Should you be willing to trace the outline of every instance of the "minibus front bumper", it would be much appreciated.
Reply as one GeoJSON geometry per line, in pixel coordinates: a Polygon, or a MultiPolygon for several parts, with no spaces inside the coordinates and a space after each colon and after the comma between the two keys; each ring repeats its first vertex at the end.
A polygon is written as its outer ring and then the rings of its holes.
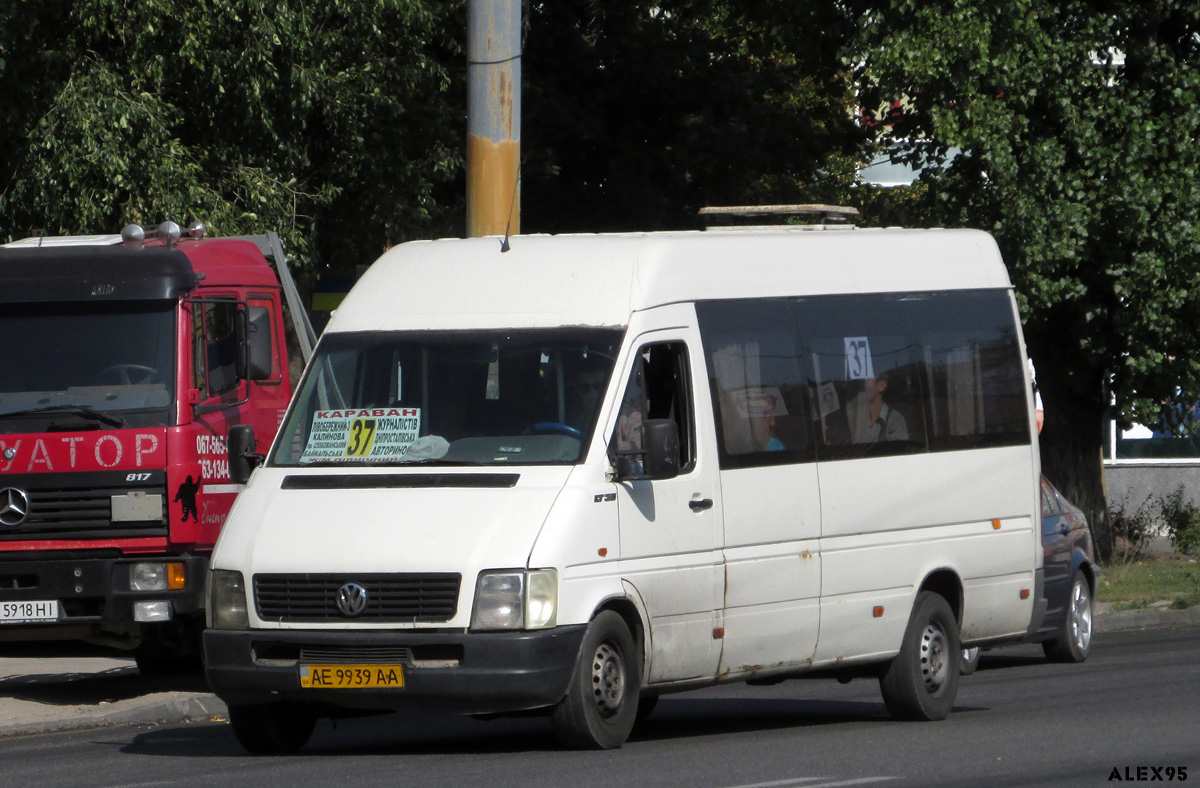
{"type": "Polygon", "coordinates": [[[491,714],[521,711],[553,706],[565,695],[587,626],[581,625],[526,632],[335,631],[327,630],[207,630],[204,634],[205,668],[210,688],[229,705],[283,702],[299,702],[325,706],[385,710],[413,708],[437,709],[469,714],[491,714]],[[316,666],[398,666],[403,670],[403,686],[352,688],[314,688],[301,686],[301,671],[316,666]]]}

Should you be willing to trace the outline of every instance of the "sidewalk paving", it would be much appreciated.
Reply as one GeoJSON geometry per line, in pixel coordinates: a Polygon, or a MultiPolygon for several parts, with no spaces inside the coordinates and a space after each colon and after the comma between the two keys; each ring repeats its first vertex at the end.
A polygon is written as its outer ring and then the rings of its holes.
{"type": "MultiPolygon", "coordinates": [[[[132,660],[105,656],[59,656],[0,656],[0,738],[128,724],[176,724],[191,721],[223,720],[227,713],[225,704],[208,691],[203,675],[142,676],[132,660]]],[[[1170,609],[1165,602],[1143,609],[1113,613],[1103,604],[1097,605],[1093,632],[1102,633],[1163,627],[1200,625],[1200,606],[1179,610],[1170,609]]],[[[0,654],[10,651],[0,644],[0,654]]]]}

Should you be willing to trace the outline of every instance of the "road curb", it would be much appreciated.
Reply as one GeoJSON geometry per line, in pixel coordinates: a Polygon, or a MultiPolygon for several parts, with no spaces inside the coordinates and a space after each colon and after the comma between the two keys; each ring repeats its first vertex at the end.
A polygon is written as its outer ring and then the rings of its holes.
{"type": "Polygon", "coordinates": [[[0,739],[13,737],[131,725],[176,724],[195,721],[206,721],[227,716],[227,709],[224,703],[214,695],[198,694],[193,696],[162,699],[148,698],[143,702],[123,708],[115,704],[112,710],[105,709],[104,704],[91,707],[76,707],[64,715],[52,718],[0,723],[0,739]]]}
{"type": "Polygon", "coordinates": [[[1156,607],[1099,614],[1094,617],[1093,628],[1094,633],[1102,633],[1172,626],[1200,625],[1200,605],[1183,609],[1172,609],[1168,607],[1156,607]]]}

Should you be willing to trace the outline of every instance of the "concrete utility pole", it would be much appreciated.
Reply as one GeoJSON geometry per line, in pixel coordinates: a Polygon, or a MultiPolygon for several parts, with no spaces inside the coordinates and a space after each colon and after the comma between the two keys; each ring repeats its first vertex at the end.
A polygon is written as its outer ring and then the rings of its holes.
{"type": "Polygon", "coordinates": [[[466,220],[468,237],[517,234],[519,230],[519,196],[521,61],[521,0],[468,0],[467,86],[468,90],[467,153],[467,207],[466,220]]]}

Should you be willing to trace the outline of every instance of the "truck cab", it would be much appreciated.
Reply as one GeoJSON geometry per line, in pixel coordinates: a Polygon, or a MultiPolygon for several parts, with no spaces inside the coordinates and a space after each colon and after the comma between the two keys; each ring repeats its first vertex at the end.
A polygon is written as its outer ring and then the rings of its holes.
{"type": "Polygon", "coordinates": [[[287,273],[277,239],[205,239],[203,227],[165,224],[148,232],[132,225],[120,236],[33,238],[0,247],[0,448],[0,641],[78,640],[130,650],[147,672],[195,658],[203,617],[203,590],[209,555],[239,489],[229,478],[225,435],[233,425],[246,424],[268,439],[277,430],[292,390],[279,279],[267,256],[287,273]]]}

